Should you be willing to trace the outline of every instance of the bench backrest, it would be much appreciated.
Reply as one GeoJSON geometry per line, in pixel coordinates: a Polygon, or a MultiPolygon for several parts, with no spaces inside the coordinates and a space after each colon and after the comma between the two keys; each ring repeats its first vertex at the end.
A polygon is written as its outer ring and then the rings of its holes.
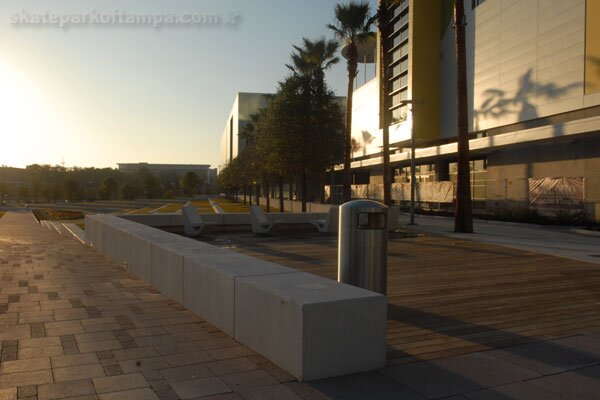
{"type": "Polygon", "coordinates": [[[259,224],[263,225],[267,225],[270,223],[269,222],[261,207],[256,205],[252,205],[254,206],[251,206],[251,213],[252,215],[259,224]]]}
{"type": "Polygon", "coordinates": [[[182,208],[182,213],[184,217],[184,219],[193,224],[196,223],[203,223],[202,218],[198,212],[196,207],[188,205],[183,207],[182,208]]]}

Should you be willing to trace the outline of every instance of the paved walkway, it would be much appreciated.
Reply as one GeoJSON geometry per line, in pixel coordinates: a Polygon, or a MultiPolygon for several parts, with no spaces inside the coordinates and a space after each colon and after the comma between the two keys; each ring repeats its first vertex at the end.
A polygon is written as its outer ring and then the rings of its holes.
{"type": "MultiPolygon", "coordinates": [[[[454,226],[454,220],[450,217],[429,216],[416,214],[415,219],[416,225],[414,229],[426,232],[455,238],[499,245],[512,248],[573,259],[593,263],[600,264],[600,237],[584,236],[570,232],[568,228],[542,227],[534,225],[481,220],[474,220],[474,234],[458,234],[453,232],[454,226]]],[[[409,221],[409,215],[401,212],[400,221],[403,225],[409,221]]]]}
{"type": "MultiPolygon", "coordinates": [[[[116,265],[92,250],[37,225],[30,214],[7,213],[0,221],[0,338],[2,342],[0,368],[0,399],[183,399],[206,398],[216,400],[251,399],[305,400],[320,399],[414,400],[435,399],[458,400],[563,399],[580,400],[597,399],[600,392],[600,338],[595,330],[562,338],[426,361],[417,359],[407,364],[389,366],[383,370],[301,384],[281,370],[140,281],[130,277],[116,265]]],[[[597,307],[589,312],[597,320],[597,307]]],[[[418,320],[420,324],[428,323],[426,318],[418,320]]],[[[454,329],[472,329],[455,325],[454,329]]],[[[440,334],[457,334],[441,330],[440,334]]]]}
{"type": "Polygon", "coordinates": [[[76,242],[62,237],[36,224],[31,214],[8,212],[0,221],[0,335],[1,345],[0,380],[0,399],[59,399],[66,398],[89,399],[189,399],[207,396],[212,399],[321,399],[309,386],[295,382],[291,376],[142,282],[131,277],[97,253],[76,242]]]}

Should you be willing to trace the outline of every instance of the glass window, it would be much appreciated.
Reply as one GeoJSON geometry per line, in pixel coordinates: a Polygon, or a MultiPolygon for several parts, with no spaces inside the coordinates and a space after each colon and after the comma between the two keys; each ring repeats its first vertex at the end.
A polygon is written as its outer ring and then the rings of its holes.
{"type": "Polygon", "coordinates": [[[403,90],[397,93],[392,96],[392,107],[399,105],[400,102],[404,100],[407,100],[407,90],[403,90]]]}
{"type": "Polygon", "coordinates": [[[392,47],[396,47],[397,46],[401,43],[408,39],[408,27],[404,28],[406,29],[402,29],[398,35],[396,35],[392,41],[392,47]]]}
{"type": "Polygon", "coordinates": [[[404,59],[406,60],[399,61],[401,62],[393,66],[391,75],[394,77],[408,71],[408,59],[404,59]]]}
{"type": "Polygon", "coordinates": [[[396,108],[392,111],[392,123],[396,123],[404,121],[407,119],[408,106],[404,106],[396,108]]]}
{"type": "Polygon", "coordinates": [[[408,43],[404,43],[400,48],[396,49],[392,55],[392,61],[393,63],[397,61],[408,54],[408,43]]]}
{"type": "Polygon", "coordinates": [[[405,74],[396,79],[392,82],[392,91],[395,91],[407,86],[408,82],[408,76],[409,75],[405,74]]]}

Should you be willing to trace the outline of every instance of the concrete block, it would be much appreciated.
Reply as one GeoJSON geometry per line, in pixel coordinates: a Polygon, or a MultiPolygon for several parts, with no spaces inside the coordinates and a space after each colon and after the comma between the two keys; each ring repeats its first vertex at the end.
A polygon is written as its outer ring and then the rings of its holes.
{"type": "Polygon", "coordinates": [[[157,289],[170,298],[182,304],[183,255],[178,251],[178,247],[168,243],[164,244],[160,243],[153,243],[151,247],[151,276],[152,280],[151,284],[157,289]]]}
{"type": "Polygon", "coordinates": [[[241,277],[272,274],[279,275],[293,273],[294,270],[282,266],[231,252],[211,245],[212,249],[205,249],[203,254],[184,256],[183,265],[183,305],[232,337],[234,333],[234,318],[235,280],[241,277]]]}
{"type": "Polygon", "coordinates": [[[136,236],[132,234],[129,238],[129,244],[130,244],[128,256],[129,261],[128,266],[129,272],[133,275],[149,283],[153,282],[152,281],[151,254],[151,243],[144,239],[136,236]]]}
{"type": "Polygon", "coordinates": [[[131,240],[131,233],[127,231],[122,229],[116,230],[115,258],[115,262],[121,265],[125,263],[128,269],[132,263],[131,240]]]}
{"type": "Polygon", "coordinates": [[[169,225],[167,226],[182,226],[183,224],[183,216],[180,214],[173,214],[169,216],[169,225]]]}
{"type": "Polygon", "coordinates": [[[96,217],[91,215],[85,215],[85,237],[86,241],[92,245],[92,247],[97,248],[98,246],[99,235],[100,231],[99,224],[100,224],[96,217]]]}
{"type": "Polygon", "coordinates": [[[163,226],[170,226],[171,214],[140,214],[138,215],[135,214],[131,215],[122,215],[121,218],[148,226],[156,227],[163,226]]]}
{"type": "Polygon", "coordinates": [[[317,213],[308,212],[304,213],[270,213],[266,214],[269,220],[281,223],[298,224],[302,223],[307,224],[316,219],[324,218],[323,214],[317,213]]]}
{"type": "Polygon", "coordinates": [[[238,277],[235,286],[235,339],[253,349],[293,375],[300,380],[312,380],[376,369],[385,367],[387,306],[385,296],[372,292],[302,272],[295,272],[286,274],[238,277]]]}
{"type": "Polygon", "coordinates": [[[110,223],[109,221],[103,222],[102,224],[101,235],[102,239],[100,244],[99,251],[107,258],[112,261],[117,261],[116,254],[116,246],[117,240],[116,236],[117,232],[110,223]]]}
{"type": "Polygon", "coordinates": [[[229,214],[222,214],[223,221],[223,225],[250,225],[251,221],[250,214],[246,213],[242,214],[243,213],[233,213],[229,214]]]}
{"type": "Polygon", "coordinates": [[[86,215],[84,220],[85,222],[85,232],[84,230],[85,238],[86,242],[91,244],[95,241],[94,228],[96,221],[90,215],[86,215]]]}

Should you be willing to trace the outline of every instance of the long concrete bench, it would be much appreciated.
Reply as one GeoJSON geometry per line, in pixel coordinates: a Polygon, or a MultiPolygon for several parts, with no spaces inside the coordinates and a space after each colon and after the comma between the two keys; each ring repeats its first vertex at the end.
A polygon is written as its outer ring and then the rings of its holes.
{"type": "Polygon", "coordinates": [[[126,267],[131,274],[149,283],[167,296],[180,303],[243,344],[248,346],[272,361],[300,380],[312,380],[380,368],[385,365],[386,298],[382,295],[237,253],[140,224],[112,215],[87,215],[86,220],[86,240],[109,259],[126,267]]]}

